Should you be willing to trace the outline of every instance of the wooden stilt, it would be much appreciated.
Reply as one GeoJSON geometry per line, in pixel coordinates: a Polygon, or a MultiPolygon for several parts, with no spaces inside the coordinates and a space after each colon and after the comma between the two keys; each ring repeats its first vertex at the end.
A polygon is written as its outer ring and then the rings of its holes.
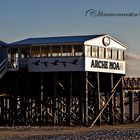
{"type": "Polygon", "coordinates": [[[72,101],[72,79],[73,81],[72,76],[72,72],[69,73],[68,81],[68,85],[67,90],[68,90],[66,102],[67,106],[66,110],[67,114],[67,117],[66,122],[67,126],[70,126],[71,118],[70,120],[71,116],[70,118],[71,113],[72,101]]]}
{"type": "Polygon", "coordinates": [[[122,90],[120,94],[120,104],[121,118],[121,124],[124,124],[125,122],[125,118],[124,120],[125,116],[125,111],[124,98],[124,93],[125,95],[124,90],[124,80],[122,78],[122,90]]]}
{"type": "Polygon", "coordinates": [[[84,103],[85,89],[85,81],[86,83],[85,79],[84,75],[85,76],[82,72],[81,74],[80,78],[81,77],[80,83],[79,87],[80,86],[79,92],[80,90],[79,95],[79,113],[80,117],[79,118],[81,122],[81,124],[84,124],[84,113],[85,115],[84,110],[84,103]]]}
{"type": "MultiPolygon", "coordinates": [[[[101,73],[97,72],[97,97],[96,95],[97,104],[96,109],[97,111],[96,110],[97,114],[95,115],[98,115],[100,111],[100,74],[101,73]]],[[[101,123],[101,115],[98,119],[97,123],[100,127],[101,123]]]]}
{"type": "Polygon", "coordinates": [[[5,124],[4,115],[4,97],[1,97],[1,125],[5,125],[4,122],[5,124]]]}
{"type": "Polygon", "coordinates": [[[88,72],[86,72],[86,77],[85,81],[86,79],[85,88],[85,95],[84,98],[85,96],[84,103],[84,125],[87,126],[88,124],[88,72]]]}
{"type": "MultiPolygon", "coordinates": [[[[140,90],[139,92],[139,117],[140,115],[140,90]]],[[[140,119],[139,120],[140,122],[140,119]]]]}
{"type": "Polygon", "coordinates": [[[42,123],[43,119],[43,99],[44,93],[43,88],[44,90],[43,85],[43,73],[40,73],[40,77],[41,81],[40,84],[41,82],[40,89],[41,92],[40,93],[40,97],[41,103],[40,101],[40,106],[41,110],[40,108],[40,114],[41,120],[40,120],[42,123]]]}
{"type": "Polygon", "coordinates": [[[24,95],[23,100],[23,107],[22,105],[23,113],[23,123],[22,121],[23,125],[26,125],[27,119],[26,115],[27,109],[26,110],[27,105],[26,101],[26,97],[24,95]]]}
{"type": "Polygon", "coordinates": [[[128,78],[125,82],[125,87],[124,84],[124,79],[120,78],[120,74],[111,74],[82,72],[77,76],[76,72],[56,73],[50,73],[44,78],[44,73],[36,74],[31,73],[24,79],[22,73],[15,74],[16,72],[10,76],[16,78],[11,82],[9,82],[9,86],[4,85],[8,87],[6,92],[8,96],[4,96],[0,97],[0,125],[30,125],[65,125],[69,126],[72,124],[82,124],[88,126],[91,122],[93,127],[95,123],[101,126],[101,122],[106,123],[109,119],[109,124],[113,125],[115,121],[121,122],[122,124],[126,122],[131,123],[140,121],[140,92],[139,81],[137,81],[137,78],[128,78]],[[119,91],[120,93],[120,100],[114,101],[115,97],[115,93],[119,91]],[[101,92],[106,92],[107,99],[105,99],[101,92]],[[108,78],[108,83],[104,83],[104,79],[108,78]],[[127,112],[124,111],[128,106],[128,117],[127,117],[127,112]],[[34,76],[37,81],[31,80],[34,76]],[[138,108],[138,110],[135,110],[135,104],[138,108]],[[65,78],[60,77],[63,75],[65,78]],[[121,80],[122,82],[122,88],[121,85],[121,80]],[[96,80],[91,80],[96,78],[96,80]],[[129,91],[129,94],[126,93],[129,91]],[[116,112],[113,111],[116,109],[116,112]],[[47,83],[46,85],[43,83],[47,83]]]}
{"type": "Polygon", "coordinates": [[[2,125],[2,119],[3,121],[2,112],[2,97],[0,97],[0,125],[2,125]]]}
{"type": "Polygon", "coordinates": [[[57,123],[57,119],[56,106],[56,101],[57,87],[57,76],[54,72],[53,77],[53,111],[52,109],[53,113],[53,122],[55,126],[57,123]]]}
{"type": "MultiPolygon", "coordinates": [[[[110,124],[113,125],[114,123],[114,99],[113,97],[110,101],[109,106],[109,112],[110,124]]],[[[110,85],[111,89],[110,91],[113,89],[113,74],[111,74],[111,87],[110,85]]],[[[110,93],[110,94],[111,94],[112,93],[110,93]]]]}
{"type": "Polygon", "coordinates": [[[110,101],[113,97],[115,92],[116,87],[118,86],[122,79],[122,77],[121,77],[111,91],[111,93],[110,97],[106,102],[102,109],[100,110],[98,115],[96,117],[91,125],[91,127],[94,125],[103,112],[110,101]]]}
{"type": "Polygon", "coordinates": [[[129,113],[130,123],[133,123],[134,119],[134,95],[130,90],[128,94],[129,94],[129,113]]]}

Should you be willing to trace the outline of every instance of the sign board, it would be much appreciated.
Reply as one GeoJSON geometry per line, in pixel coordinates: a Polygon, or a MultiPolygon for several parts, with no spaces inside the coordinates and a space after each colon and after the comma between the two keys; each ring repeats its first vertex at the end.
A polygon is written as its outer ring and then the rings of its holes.
{"type": "Polygon", "coordinates": [[[64,71],[62,72],[67,71],[84,71],[84,58],[82,57],[57,57],[53,58],[54,57],[50,58],[29,58],[28,60],[28,64],[29,72],[59,72],[64,71]]]}
{"type": "Polygon", "coordinates": [[[29,72],[54,72],[77,71],[82,71],[99,72],[112,73],[125,74],[125,61],[121,61],[106,59],[100,59],[89,57],[65,57],[61,58],[57,57],[58,58],[54,57],[56,58],[29,58],[28,61],[28,66],[29,72]]]}
{"type": "Polygon", "coordinates": [[[99,72],[112,73],[125,74],[125,61],[121,61],[106,59],[100,59],[88,57],[86,57],[85,60],[85,71],[90,71],[99,72]]]}

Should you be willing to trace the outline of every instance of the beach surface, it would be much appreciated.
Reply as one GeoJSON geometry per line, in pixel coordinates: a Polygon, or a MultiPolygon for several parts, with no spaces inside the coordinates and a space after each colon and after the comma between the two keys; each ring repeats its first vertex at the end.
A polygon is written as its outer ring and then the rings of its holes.
{"type": "Polygon", "coordinates": [[[0,127],[0,140],[49,140],[47,139],[54,140],[95,140],[93,139],[100,140],[140,140],[140,124],[129,124],[127,125],[121,125],[111,126],[105,125],[98,127],[99,126],[87,127],[56,127],[58,126],[52,127],[45,127],[31,126],[23,127],[25,126],[5,127],[0,127]]]}

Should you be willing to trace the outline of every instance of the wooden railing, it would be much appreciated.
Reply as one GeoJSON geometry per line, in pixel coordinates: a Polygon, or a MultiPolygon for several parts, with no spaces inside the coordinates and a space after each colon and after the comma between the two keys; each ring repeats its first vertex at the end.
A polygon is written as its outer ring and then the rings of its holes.
{"type": "Polygon", "coordinates": [[[0,78],[2,78],[2,77],[7,71],[7,59],[4,59],[0,64],[0,78]]]}
{"type": "Polygon", "coordinates": [[[132,77],[124,77],[123,82],[124,80],[124,85],[122,85],[124,89],[129,90],[140,90],[140,78],[132,77]]]}

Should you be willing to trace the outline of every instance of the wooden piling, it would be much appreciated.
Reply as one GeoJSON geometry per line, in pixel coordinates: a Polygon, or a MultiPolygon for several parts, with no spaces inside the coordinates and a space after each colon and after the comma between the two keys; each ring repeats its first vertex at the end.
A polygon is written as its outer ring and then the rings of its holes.
{"type": "Polygon", "coordinates": [[[67,107],[66,108],[66,112],[67,116],[66,121],[67,126],[70,126],[71,122],[71,114],[72,100],[72,95],[73,87],[72,89],[73,85],[73,77],[72,79],[73,76],[71,71],[68,75],[68,78],[67,83],[68,81],[67,86],[67,94],[66,103],[67,107]]]}
{"type": "MultiPolygon", "coordinates": [[[[97,72],[97,93],[96,98],[97,102],[96,111],[97,114],[95,115],[98,115],[100,110],[100,74],[101,73],[97,72]]],[[[97,123],[100,127],[101,123],[101,116],[100,116],[97,122],[97,123]]]]}
{"type": "Polygon", "coordinates": [[[85,75],[85,93],[84,98],[85,96],[84,103],[84,125],[87,126],[88,126],[88,72],[86,72],[85,75]]]}
{"type": "Polygon", "coordinates": [[[133,123],[134,119],[134,95],[132,91],[130,91],[128,92],[129,96],[129,113],[130,123],[133,123]]]}
{"type": "MultiPolygon", "coordinates": [[[[113,125],[114,123],[114,99],[113,97],[110,101],[109,106],[109,112],[110,124],[113,125]]],[[[110,96],[111,94],[111,90],[112,90],[114,85],[113,84],[113,74],[111,74],[110,82],[111,80],[110,84],[111,82],[110,89],[110,96]]],[[[114,95],[115,95],[115,94],[114,93],[114,95]]]]}
{"type": "Polygon", "coordinates": [[[121,84],[122,88],[122,89],[120,93],[120,105],[121,119],[121,124],[124,124],[125,122],[125,118],[124,120],[125,116],[125,111],[124,98],[124,93],[125,95],[124,90],[124,79],[122,79],[122,84],[121,82],[122,86],[121,84]]]}
{"type": "Polygon", "coordinates": [[[53,75],[53,109],[52,107],[53,111],[52,109],[53,113],[53,122],[55,126],[57,123],[57,116],[56,103],[57,89],[57,76],[55,72],[53,75]]]}

